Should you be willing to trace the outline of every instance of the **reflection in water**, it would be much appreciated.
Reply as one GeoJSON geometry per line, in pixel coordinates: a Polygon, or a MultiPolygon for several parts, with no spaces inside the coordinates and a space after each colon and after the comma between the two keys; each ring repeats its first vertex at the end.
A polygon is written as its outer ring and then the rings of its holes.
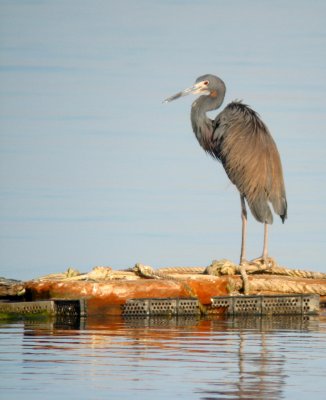
{"type": "Polygon", "coordinates": [[[317,334],[322,330],[325,334],[325,324],[321,324],[321,317],[281,316],[276,317],[243,317],[203,319],[186,317],[182,318],[112,318],[108,319],[90,318],[86,320],[52,320],[40,322],[25,321],[22,348],[23,362],[26,366],[24,375],[34,374],[40,364],[60,365],[65,378],[79,384],[84,375],[91,376],[93,382],[118,397],[123,393],[127,397],[136,390],[141,392],[142,398],[153,390],[159,392],[158,398],[166,398],[180,393],[180,397],[207,399],[282,399],[289,369],[288,358],[293,356],[293,351],[304,342],[304,338],[317,334]],[[296,348],[290,348],[295,343],[296,348]]]}
{"type": "MultiPolygon", "coordinates": [[[[240,324],[239,331],[239,340],[237,344],[237,367],[232,376],[228,377],[226,382],[220,379],[210,383],[214,389],[203,390],[204,395],[201,399],[219,399],[226,398],[249,399],[278,399],[282,397],[282,391],[285,381],[284,364],[286,360],[284,354],[278,352],[274,354],[268,345],[264,330],[259,330],[260,333],[253,335],[245,329],[254,329],[258,326],[263,329],[265,321],[250,319],[242,319],[234,321],[234,327],[240,324]]],[[[266,327],[267,331],[274,322],[269,320],[266,327]]],[[[296,320],[299,327],[303,321],[296,320]]],[[[287,324],[287,321],[283,321],[287,324]]]]}

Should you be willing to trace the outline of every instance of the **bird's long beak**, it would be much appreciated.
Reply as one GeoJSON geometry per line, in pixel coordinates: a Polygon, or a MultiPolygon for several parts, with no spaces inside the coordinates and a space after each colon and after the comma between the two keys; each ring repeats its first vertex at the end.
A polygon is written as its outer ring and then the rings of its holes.
{"type": "Polygon", "coordinates": [[[209,94],[209,92],[203,82],[198,82],[191,87],[187,88],[164,100],[163,103],[167,103],[177,99],[184,96],[191,94],[209,94]]]}

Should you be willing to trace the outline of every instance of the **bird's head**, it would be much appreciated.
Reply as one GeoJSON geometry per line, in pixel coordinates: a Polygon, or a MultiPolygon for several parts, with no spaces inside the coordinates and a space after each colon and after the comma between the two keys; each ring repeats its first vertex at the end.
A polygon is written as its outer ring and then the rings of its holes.
{"type": "Polygon", "coordinates": [[[221,94],[224,98],[225,90],[225,85],[223,81],[219,78],[215,76],[210,74],[205,74],[207,75],[200,76],[196,81],[193,86],[187,88],[168,98],[164,100],[164,103],[170,102],[179,98],[190,94],[199,95],[205,95],[213,97],[216,97],[221,94]]]}

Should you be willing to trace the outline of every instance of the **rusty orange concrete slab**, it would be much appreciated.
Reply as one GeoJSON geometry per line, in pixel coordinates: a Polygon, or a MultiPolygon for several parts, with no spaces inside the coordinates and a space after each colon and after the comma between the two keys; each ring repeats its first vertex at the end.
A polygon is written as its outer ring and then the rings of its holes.
{"type": "MultiPolygon", "coordinates": [[[[229,295],[231,290],[241,291],[242,285],[241,277],[237,275],[216,277],[216,276],[195,274],[191,275],[174,276],[170,279],[143,279],[131,280],[123,279],[119,280],[97,281],[85,280],[81,281],[61,280],[34,280],[25,283],[26,295],[26,300],[55,299],[87,299],[88,309],[88,315],[121,315],[121,306],[129,299],[146,298],[183,298],[196,297],[204,306],[210,306],[212,297],[229,295]]],[[[326,293],[326,280],[295,278],[265,275],[259,275],[249,276],[250,294],[277,294],[306,293],[315,285],[326,293]]],[[[321,303],[325,302],[326,296],[321,292],[321,303]]]]}

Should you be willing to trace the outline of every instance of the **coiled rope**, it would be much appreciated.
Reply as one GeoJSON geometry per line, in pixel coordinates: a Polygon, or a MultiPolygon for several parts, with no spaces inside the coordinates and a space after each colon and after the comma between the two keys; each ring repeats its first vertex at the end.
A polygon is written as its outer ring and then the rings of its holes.
{"type": "Polygon", "coordinates": [[[268,291],[286,293],[308,293],[326,295],[326,275],[325,273],[286,268],[278,265],[274,259],[268,258],[267,260],[259,259],[239,265],[225,259],[213,261],[211,265],[206,268],[200,267],[168,267],[155,270],[151,267],[138,264],[131,270],[138,275],[146,278],[159,279],[166,279],[173,280],[177,282],[183,282],[187,287],[188,292],[193,296],[194,292],[183,280],[169,274],[205,274],[217,276],[229,276],[230,278],[228,286],[230,293],[241,289],[246,296],[251,292],[268,291]],[[274,279],[278,276],[296,278],[325,280],[325,283],[319,284],[320,283],[293,282],[282,279],[274,279]],[[253,280],[249,281],[248,275],[273,275],[275,278],[271,280],[253,280]],[[242,279],[242,284],[240,288],[238,282],[232,281],[232,276],[240,275],[242,279]]]}
{"type": "MultiPolygon", "coordinates": [[[[175,275],[199,275],[206,274],[216,276],[229,276],[228,286],[230,294],[238,292],[240,289],[246,295],[252,292],[259,292],[300,293],[313,293],[326,296],[326,273],[316,272],[297,269],[291,269],[280,266],[271,257],[266,260],[259,259],[239,265],[225,259],[217,260],[213,261],[211,265],[207,267],[166,267],[155,270],[148,265],[138,264],[133,268],[125,270],[114,270],[110,267],[100,266],[95,267],[90,272],[83,274],[73,268],[69,268],[65,273],[52,274],[39,278],[39,280],[82,281],[80,280],[101,281],[106,281],[126,279],[130,280],[143,278],[152,279],[163,279],[173,281],[182,285],[188,294],[192,297],[198,297],[191,287],[186,283],[184,279],[175,275]],[[283,277],[307,279],[324,280],[325,282],[303,282],[298,280],[292,281],[283,277]],[[248,275],[259,275],[259,277],[269,276],[273,276],[273,279],[252,279],[249,281],[248,275]],[[237,279],[233,278],[240,275],[242,283],[237,279]]],[[[200,304],[201,310],[204,311],[204,306],[200,304]]]]}
{"type": "Polygon", "coordinates": [[[243,283],[243,291],[246,295],[250,293],[250,291],[271,291],[289,293],[313,293],[322,295],[326,295],[326,273],[307,271],[296,269],[291,269],[279,266],[274,259],[268,258],[267,260],[259,259],[239,265],[236,264],[224,259],[216,261],[213,261],[211,265],[207,267],[205,273],[217,276],[227,275],[232,276],[239,274],[241,275],[243,283]],[[254,274],[279,276],[296,278],[325,280],[325,284],[321,284],[315,283],[311,284],[295,281],[297,282],[291,282],[288,280],[275,279],[271,280],[253,280],[249,283],[248,274],[254,275],[254,274]]]}

